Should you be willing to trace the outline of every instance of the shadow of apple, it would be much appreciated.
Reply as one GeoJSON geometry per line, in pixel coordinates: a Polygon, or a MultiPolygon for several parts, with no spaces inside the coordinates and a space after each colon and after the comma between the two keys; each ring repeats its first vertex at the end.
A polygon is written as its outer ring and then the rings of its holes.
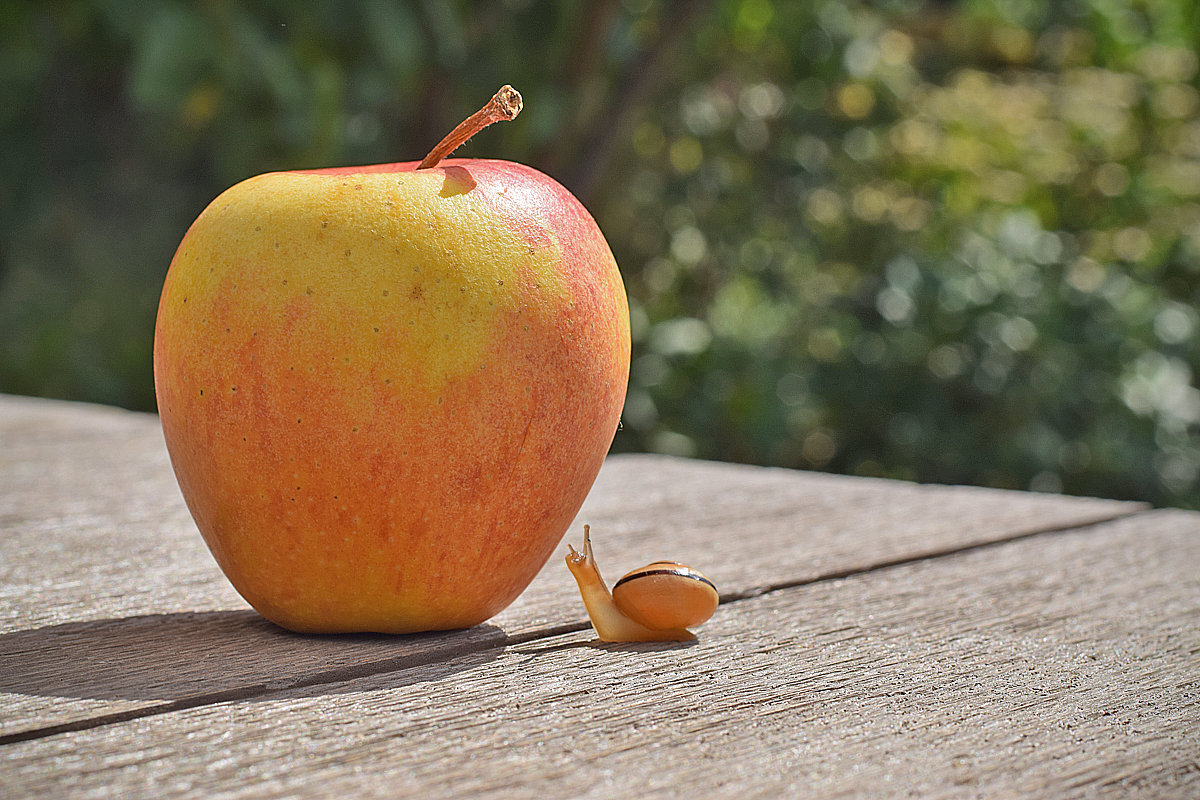
{"type": "Polygon", "coordinates": [[[250,610],[159,614],[64,624],[0,635],[0,692],[35,696],[108,700],[173,701],[207,695],[247,698],[284,689],[308,687],[319,693],[340,691],[347,680],[420,666],[427,667],[409,681],[398,678],[399,683],[432,680],[491,659],[502,653],[507,636],[495,625],[481,625],[467,630],[396,636],[378,634],[300,635],[281,629],[250,610]]]}

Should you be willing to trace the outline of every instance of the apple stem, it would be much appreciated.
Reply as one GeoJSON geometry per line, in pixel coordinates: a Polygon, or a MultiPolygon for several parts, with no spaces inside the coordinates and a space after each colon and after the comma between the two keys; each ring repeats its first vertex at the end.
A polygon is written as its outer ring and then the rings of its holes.
{"type": "Polygon", "coordinates": [[[421,162],[417,169],[426,169],[436,166],[439,162],[481,130],[494,122],[513,119],[521,112],[523,103],[521,96],[514,88],[506,84],[479,110],[460,123],[435,146],[421,162]]]}

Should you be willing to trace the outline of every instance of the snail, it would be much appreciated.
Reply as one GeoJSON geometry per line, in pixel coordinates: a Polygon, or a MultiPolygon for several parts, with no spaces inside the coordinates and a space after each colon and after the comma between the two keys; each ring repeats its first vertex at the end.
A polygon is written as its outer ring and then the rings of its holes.
{"type": "Polygon", "coordinates": [[[719,596],[714,584],[700,572],[674,561],[657,561],[627,573],[615,584],[610,594],[594,560],[590,539],[590,526],[584,525],[583,553],[569,545],[566,563],[577,583],[592,624],[601,640],[611,642],[667,641],[689,641],[697,638],[687,628],[699,625],[710,618],[718,606],[719,596]]]}

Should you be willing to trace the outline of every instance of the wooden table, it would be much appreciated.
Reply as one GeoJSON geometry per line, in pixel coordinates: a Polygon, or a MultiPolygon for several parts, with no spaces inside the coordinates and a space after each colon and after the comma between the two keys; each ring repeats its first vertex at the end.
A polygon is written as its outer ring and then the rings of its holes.
{"type": "Polygon", "coordinates": [[[523,597],[489,624],[461,632],[412,636],[298,636],[273,627],[247,608],[215,566],[181,501],[154,416],[52,401],[0,396],[0,797],[737,797],[1200,797],[1200,514],[1102,500],[874,480],[646,456],[610,457],[569,538],[578,542],[584,520],[592,525],[598,558],[610,577],[659,556],[682,560],[706,571],[723,591],[723,605],[692,645],[604,645],[596,642],[561,556],[556,554],[523,597]]]}

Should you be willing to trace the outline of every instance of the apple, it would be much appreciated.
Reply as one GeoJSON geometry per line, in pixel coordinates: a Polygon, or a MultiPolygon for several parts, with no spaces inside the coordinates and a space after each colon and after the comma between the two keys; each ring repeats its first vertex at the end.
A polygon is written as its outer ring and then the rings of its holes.
{"type": "Polygon", "coordinates": [[[627,384],[630,342],[627,297],[614,258],[596,223],[579,201],[553,179],[527,166],[502,160],[440,159],[482,126],[520,111],[520,96],[507,86],[422,162],[271,173],[247,179],[219,195],[191,225],[171,262],[158,309],[154,347],[155,388],[166,443],[184,500],[216,561],[238,592],[263,616],[292,631],[401,633],[470,627],[496,615],[521,593],[551,555],[580,507],[602,464],[616,430],[627,384]]]}

